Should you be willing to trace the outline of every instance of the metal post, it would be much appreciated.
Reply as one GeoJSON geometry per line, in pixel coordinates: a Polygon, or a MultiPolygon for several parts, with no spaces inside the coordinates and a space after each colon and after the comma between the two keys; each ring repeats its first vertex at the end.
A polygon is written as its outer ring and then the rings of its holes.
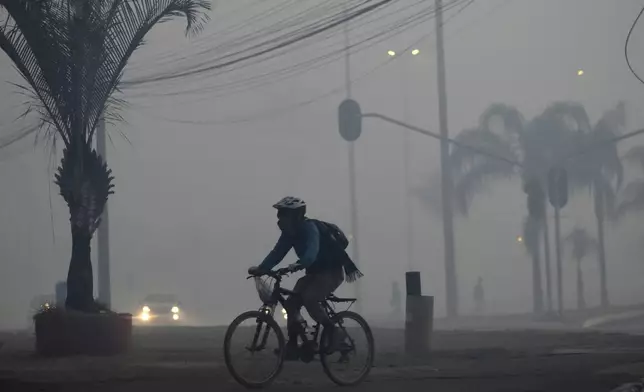
{"type": "Polygon", "coordinates": [[[444,243],[444,257],[446,281],[446,308],[448,317],[456,317],[458,313],[458,295],[456,274],[452,198],[452,190],[453,186],[449,161],[448,125],[444,45],[443,26],[443,0],[435,0],[436,14],[437,63],[438,85],[439,117],[441,144],[440,155],[441,159],[442,211],[444,243]]]}
{"type": "Polygon", "coordinates": [[[557,276],[558,311],[561,316],[564,310],[563,299],[562,267],[561,252],[560,224],[560,208],[555,205],[555,244],[557,276]]]}
{"type": "MultiPolygon", "coordinates": [[[[355,142],[351,141],[348,147],[349,175],[350,197],[351,230],[352,234],[352,257],[355,264],[360,267],[358,225],[357,208],[355,154],[355,142]]],[[[345,83],[347,98],[351,98],[352,95],[351,82],[350,44],[349,35],[348,21],[344,21],[343,28],[345,44],[345,83]]],[[[359,278],[355,283],[355,297],[361,299],[361,283],[359,278]]],[[[361,301],[356,302],[356,310],[361,312],[361,301]]],[[[345,16],[348,16],[346,8],[345,10],[345,16]]]]}
{"type": "MultiPolygon", "coordinates": [[[[101,219],[101,222],[97,230],[98,248],[98,301],[109,307],[111,304],[111,290],[110,267],[109,240],[109,222],[108,203],[106,203],[101,219]]],[[[96,136],[97,153],[106,161],[106,131],[105,118],[99,120],[96,136]]]]}
{"type": "MultiPolygon", "coordinates": [[[[409,188],[410,166],[409,156],[410,154],[410,137],[409,132],[405,131],[403,134],[403,149],[404,171],[404,202],[406,213],[406,228],[405,232],[406,242],[407,270],[412,272],[413,266],[413,230],[412,219],[413,219],[409,188]]],[[[407,61],[407,57],[403,61],[404,68],[402,74],[401,88],[402,92],[403,116],[403,121],[408,122],[409,112],[409,104],[407,92],[407,77],[409,69],[407,61]]]]}

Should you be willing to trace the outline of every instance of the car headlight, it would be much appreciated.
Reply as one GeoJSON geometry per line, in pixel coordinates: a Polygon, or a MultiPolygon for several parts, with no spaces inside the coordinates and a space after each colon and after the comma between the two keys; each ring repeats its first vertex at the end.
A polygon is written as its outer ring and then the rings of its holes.
{"type": "Polygon", "coordinates": [[[178,306],[174,306],[171,308],[171,312],[175,314],[179,313],[179,308],[178,306]]]}
{"type": "Polygon", "coordinates": [[[148,313],[150,312],[150,308],[147,306],[143,306],[142,308],[142,312],[144,313],[148,313]]]}
{"type": "Polygon", "coordinates": [[[179,320],[179,315],[178,313],[174,313],[172,316],[172,319],[175,321],[179,320]]]}

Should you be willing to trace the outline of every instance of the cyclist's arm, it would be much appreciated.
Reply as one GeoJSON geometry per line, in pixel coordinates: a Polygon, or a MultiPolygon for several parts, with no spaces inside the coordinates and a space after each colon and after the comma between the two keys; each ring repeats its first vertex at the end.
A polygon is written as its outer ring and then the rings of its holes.
{"type": "Polygon", "coordinates": [[[292,248],[292,244],[290,240],[286,235],[282,234],[278,240],[275,246],[271,252],[270,252],[259,266],[259,270],[269,271],[281,262],[291,249],[292,248]]]}
{"type": "Polygon", "coordinates": [[[306,268],[310,267],[316,260],[318,256],[319,252],[320,244],[320,234],[316,224],[312,221],[308,221],[305,226],[306,242],[306,246],[304,254],[302,254],[298,263],[303,267],[306,268]]]}

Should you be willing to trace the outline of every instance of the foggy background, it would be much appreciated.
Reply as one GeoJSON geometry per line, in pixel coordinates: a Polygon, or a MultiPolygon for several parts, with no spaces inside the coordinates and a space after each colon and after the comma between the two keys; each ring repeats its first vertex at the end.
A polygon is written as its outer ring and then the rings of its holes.
{"type": "MultiPolygon", "coordinates": [[[[323,46],[342,45],[341,29],[335,29],[333,40],[311,39],[275,60],[211,76],[205,75],[124,90],[130,105],[121,112],[127,122],[109,127],[108,162],[115,175],[115,193],[109,202],[113,309],[132,312],[147,293],[176,293],[184,305],[187,315],[208,323],[225,324],[241,311],[260,306],[252,282],[245,280],[247,267],[260,262],[279,236],[272,204],[287,194],[306,199],[311,216],[335,222],[350,235],[347,145],[337,131],[337,106],[345,96],[343,59],[304,73],[232,94],[216,85],[251,77],[314,57],[323,46]],[[210,91],[177,93],[209,85],[210,91]]],[[[593,122],[620,100],[627,101],[628,131],[644,126],[640,105],[644,98],[644,87],[628,72],[622,51],[626,34],[642,2],[634,0],[605,1],[599,0],[478,0],[445,25],[449,127],[451,135],[477,124],[479,115],[494,101],[516,106],[527,119],[539,113],[552,101],[573,100],[584,104],[593,122]],[[580,67],[586,72],[581,78],[575,74],[580,67]]],[[[34,145],[32,136],[0,152],[0,329],[27,325],[31,298],[38,294],[53,293],[54,282],[65,279],[71,252],[67,208],[51,180],[60,158],[43,142],[34,145]]],[[[389,313],[392,280],[404,284],[406,256],[403,162],[403,129],[367,118],[356,147],[358,207],[364,313],[375,317],[389,313]]],[[[456,256],[462,314],[472,312],[472,291],[478,276],[483,276],[488,312],[529,312],[531,307],[531,264],[523,246],[515,241],[527,211],[519,180],[493,183],[488,192],[476,198],[468,217],[456,219],[456,256]]],[[[433,19],[352,55],[353,93],[365,112],[379,112],[437,132],[438,128],[433,19]],[[387,50],[400,52],[413,45],[421,54],[390,61],[387,50]],[[408,115],[403,114],[403,94],[407,94],[408,115]]],[[[261,27],[253,25],[219,39],[217,33],[271,7],[258,1],[218,1],[206,30],[196,38],[183,38],[183,23],[164,24],[152,32],[147,44],[134,57],[124,79],[143,76],[206,58],[196,53],[261,27]]],[[[613,303],[636,303],[642,294],[644,228],[638,216],[632,216],[606,229],[609,289],[613,303]]],[[[425,294],[436,296],[436,316],[444,315],[444,277],[441,220],[413,195],[413,267],[421,271],[425,294]]],[[[414,133],[411,137],[411,188],[424,187],[438,168],[439,142],[414,133]]],[[[578,192],[563,211],[562,234],[577,224],[595,233],[595,220],[588,192],[578,192]]],[[[15,119],[24,111],[24,100],[8,82],[0,85],[0,131],[15,129],[29,122],[15,119]]],[[[585,263],[587,299],[590,306],[599,303],[596,259],[593,254],[585,263]]],[[[637,69],[644,69],[643,25],[632,35],[631,58],[637,69]]],[[[574,306],[574,266],[566,252],[564,259],[566,305],[574,306]]],[[[5,55],[0,56],[0,80],[21,82],[5,55]]],[[[415,3],[410,0],[400,0],[381,12],[415,3]]],[[[289,13],[286,9],[261,23],[276,22],[289,13]]],[[[620,146],[621,151],[644,140],[636,137],[620,146]]],[[[377,24],[351,31],[356,35],[378,28],[377,24]]],[[[340,292],[351,295],[354,286],[345,283],[340,292]]]]}

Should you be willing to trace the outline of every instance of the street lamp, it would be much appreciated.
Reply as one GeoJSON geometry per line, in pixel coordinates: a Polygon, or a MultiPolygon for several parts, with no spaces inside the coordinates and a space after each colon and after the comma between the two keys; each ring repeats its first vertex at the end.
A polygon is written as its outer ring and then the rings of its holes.
{"type": "Polygon", "coordinates": [[[585,73],[586,72],[582,69],[578,69],[577,74],[579,76],[583,76],[585,73]]]}
{"type": "Polygon", "coordinates": [[[516,237],[517,244],[518,243],[523,243],[524,240],[522,236],[521,237],[520,235],[516,237]]]}
{"type": "MultiPolygon", "coordinates": [[[[413,219],[409,189],[410,163],[409,157],[410,155],[410,144],[408,132],[404,132],[403,137],[404,151],[403,149],[404,169],[405,208],[406,212],[406,227],[405,234],[406,240],[408,269],[410,272],[413,268],[413,219]]],[[[408,81],[408,65],[409,58],[407,54],[408,48],[401,53],[404,70],[400,74],[401,79],[400,84],[402,96],[403,114],[403,120],[408,121],[408,93],[407,88],[409,84],[408,81]]],[[[420,55],[420,49],[414,48],[409,52],[414,57],[420,55]]],[[[397,56],[396,51],[390,50],[386,53],[391,57],[397,56]]]]}

